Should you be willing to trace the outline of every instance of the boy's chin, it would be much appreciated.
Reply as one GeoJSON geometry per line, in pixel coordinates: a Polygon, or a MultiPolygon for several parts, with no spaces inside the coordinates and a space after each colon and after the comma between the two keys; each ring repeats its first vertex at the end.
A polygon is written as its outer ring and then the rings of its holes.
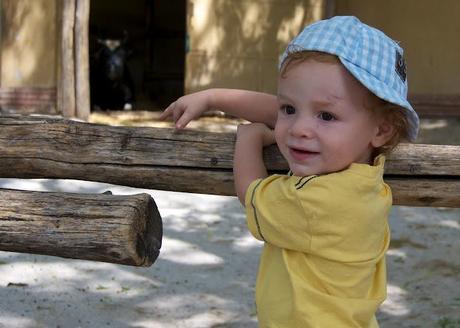
{"type": "Polygon", "coordinates": [[[315,175],[321,174],[320,170],[314,168],[304,167],[300,167],[297,165],[291,165],[290,168],[290,170],[294,176],[299,176],[299,177],[315,175]]]}
{"type": "Polygon", "coordinates": [[[334,168],[311,166],[305,165],[291,164],[290,166],[290,170],[294,176],[305,177],[303,176],[322,175],[341,171],[347,168],[348,166],[334,168]]]}

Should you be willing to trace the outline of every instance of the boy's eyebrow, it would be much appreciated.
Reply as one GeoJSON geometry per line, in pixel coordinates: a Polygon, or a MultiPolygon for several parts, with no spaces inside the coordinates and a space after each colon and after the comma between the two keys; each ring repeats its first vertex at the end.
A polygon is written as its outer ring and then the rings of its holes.
{"type": "MultiPolygon", "coordinates": [[[[321,105],[321,106],[334,104],[338,102],[343,100],[343,97],[338,95],[332,94],[330,94],[324,97],[318,97],[318,99],[314,99],[310,102],[317,105],[321,105]]],[[[280,102],[290,102],[290,97],[285,96],[282,94],[278,94],[277,97],[280,102]]]]}
{"type": "Polygon", "coordinates": [[[333,103],[339,101],[343,100],[344,98],[343,96],[335,94],[329,94],[327,97],[328,101],[333,103]]]}

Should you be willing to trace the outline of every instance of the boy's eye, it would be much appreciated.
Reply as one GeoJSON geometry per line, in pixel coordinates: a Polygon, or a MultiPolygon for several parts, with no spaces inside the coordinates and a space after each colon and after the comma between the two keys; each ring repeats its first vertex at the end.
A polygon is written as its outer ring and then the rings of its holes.
{"type": "Polygon", "coordinates": [[[320,119],[326,121],[331,121],[335,119],[335,118],[331,113],[325,112],[321,112],[319,115],[320,119]]]}
{"type": "Polygon", "coordinates": [[[290,115],[294,114],[296,110],[295,109],[294,107],[289,105],[284,105],[286,106],[282,106],[282,110],[285,114],[290,115]]]}

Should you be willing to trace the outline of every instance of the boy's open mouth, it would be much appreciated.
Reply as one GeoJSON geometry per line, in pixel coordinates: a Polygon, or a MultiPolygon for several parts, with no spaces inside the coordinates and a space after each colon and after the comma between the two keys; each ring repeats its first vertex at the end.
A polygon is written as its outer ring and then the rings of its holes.
{"type": "Polygon", "coordinates": [[[305,160],[311,157],[319,154],[319,152],[316,152],[308,150],[296,148],[291,148],[290,146],[289,151],[292,157],[296,160],[305,160]]]}

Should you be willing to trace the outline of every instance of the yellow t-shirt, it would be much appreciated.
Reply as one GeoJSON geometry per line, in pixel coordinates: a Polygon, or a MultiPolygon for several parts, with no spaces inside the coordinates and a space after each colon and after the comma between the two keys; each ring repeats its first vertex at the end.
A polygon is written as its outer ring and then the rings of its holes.
{"type": "Polygon", "coordinates": [[[373,166],[364,164],[353,164],[344,171],[324,175],[303,177],[276,175],[254,181],[249,187],[246,196],[246,210],[249,229],[256,238],[266,242],[260,260],[256,289],[256,302],[260,327],[298,327],[305,328],[378,327],[375,312],[386,296],[386,276],[385,253],[389,244],[389,229],[387,221],[392,202],[391,190],[383,181],[384,156],[378,156],[373,166]]]}

